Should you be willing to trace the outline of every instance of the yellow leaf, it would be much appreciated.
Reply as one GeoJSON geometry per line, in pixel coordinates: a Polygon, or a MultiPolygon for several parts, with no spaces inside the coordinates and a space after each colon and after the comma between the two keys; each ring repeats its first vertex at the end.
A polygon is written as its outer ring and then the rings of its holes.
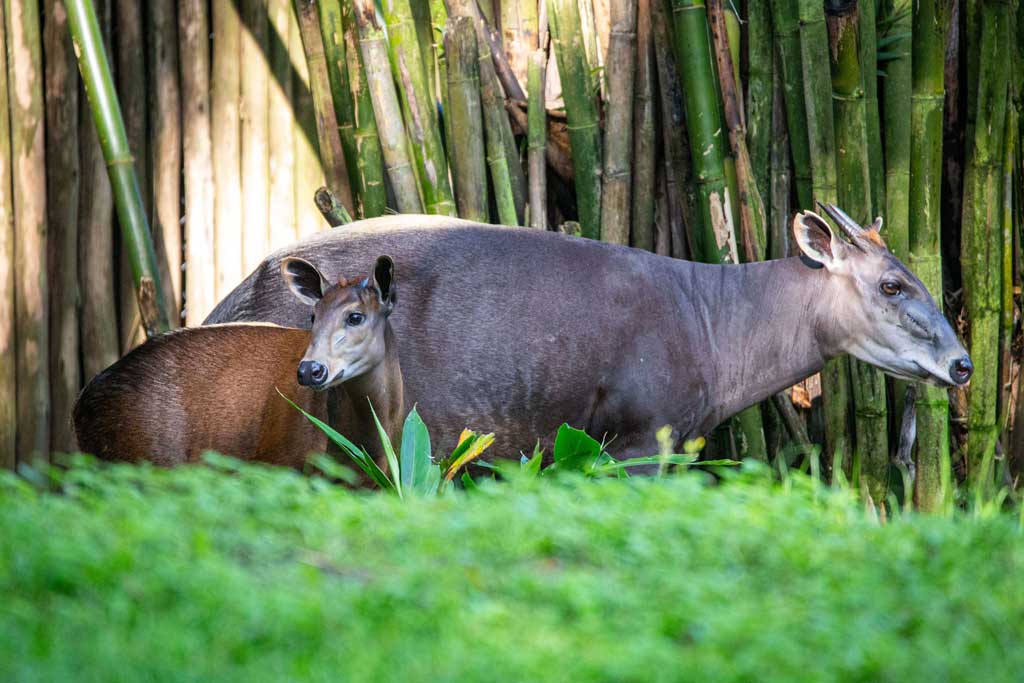
{"type": "Polygon", "coordinates": [[[495,438],[493,433],[482,435],[475,435],[469,430],[464,430],[460,439],[460,443],[471,435],[474,440],[472,444],[456,461],[452,463],[445,475],[445,480],[450,481],[459,469],[477,457],[493,444],[495,438]]]}

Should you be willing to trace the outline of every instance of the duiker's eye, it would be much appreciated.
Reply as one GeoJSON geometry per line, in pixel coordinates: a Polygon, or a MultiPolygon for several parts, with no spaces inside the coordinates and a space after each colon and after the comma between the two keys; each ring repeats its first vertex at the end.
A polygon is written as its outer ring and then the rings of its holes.
{"type": "Polygon", "coordinates": [[[880,285],[880,291],[886,296],[893,297],[899,295],[902,290],[901,285],[895,281],[883,281],[880,285]]]}
{"type": "Polygon", "coordinates": [[[357,326],[363,323],[366,317],[361,313],[350,313],[346,319],[346,324],[350,326],[357,326]]]}

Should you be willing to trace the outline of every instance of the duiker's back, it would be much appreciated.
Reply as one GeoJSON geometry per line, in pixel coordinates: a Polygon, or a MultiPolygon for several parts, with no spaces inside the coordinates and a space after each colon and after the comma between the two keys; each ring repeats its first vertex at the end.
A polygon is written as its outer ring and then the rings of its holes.
{"type": "Polygon", "coordinates": [[[279,395],[277,389],[311,413],[325,420],[325,395],[297,385],[296,370],[309,342],[309,331],[259,324],[231,324],[182,329],[156,338],[139,347],[93,379],[80,396],[73,413],[80,450],[108,460],[149,461],[166,466],[196,461],[204,451],[211,450],[241,458],[299,467],[310,453],[326,450],[325,436],[279,395]]]}

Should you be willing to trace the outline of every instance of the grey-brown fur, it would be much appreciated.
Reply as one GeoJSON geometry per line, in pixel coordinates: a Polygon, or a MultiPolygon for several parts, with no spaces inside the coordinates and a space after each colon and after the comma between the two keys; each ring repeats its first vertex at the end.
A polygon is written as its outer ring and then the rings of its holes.
{"type": "MultiPolygon", "coordinates": [[[[272,254],[214,310],[206,322],[263,321],[308,328],[309,308],[297,305],[280,278],[280,259],[298,255],[317,265],[328,276],[367,271],[381,252],[392,256],[402,280],[402,302],[390,319],[398,337],[407,404],[416,403],[441,450],[454,446],[462,427],[497,433],[496,452],[510,456],[532,448],[537,439],[548,446],[563,421],[615,440],[611,450],[624,457],[654,453],[654,430],[669,423],[683,436],[705,434],[723,419],[819,370],[827,358],[846,351],[850,329],[828,268],[813,268],[799,258],[739,266],[714,266],[676,260],[628,248],[546,232],[488,226],[447,218],[423,216],[388,216],[318,234],[272,254]]],[[[936,363],[961,346],[925,292],[921,310],[930,306],[928,324],[946,328],[934,332],[936,363]]]]}

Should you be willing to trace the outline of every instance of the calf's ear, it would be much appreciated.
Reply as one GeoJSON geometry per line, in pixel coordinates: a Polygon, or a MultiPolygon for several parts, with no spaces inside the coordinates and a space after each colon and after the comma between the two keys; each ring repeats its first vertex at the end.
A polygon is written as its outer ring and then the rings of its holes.
{"type": "Polygon", "coordinates": [[[287,286],[296,298],[310,306],[316,305],[330,286],[327,280],[313,264],[303,259],[296,257],[287,257],[281,261],[281,273],[287,286]]]}
{"type": "Polygon", "coordinates": [[[385,315],[390,314],[397,300],[397,294],[394,275],[394,263],[390,256],[379,256],[375,264],[373,274],[373,283],[379,294],[379,302],[385,315]]]}

